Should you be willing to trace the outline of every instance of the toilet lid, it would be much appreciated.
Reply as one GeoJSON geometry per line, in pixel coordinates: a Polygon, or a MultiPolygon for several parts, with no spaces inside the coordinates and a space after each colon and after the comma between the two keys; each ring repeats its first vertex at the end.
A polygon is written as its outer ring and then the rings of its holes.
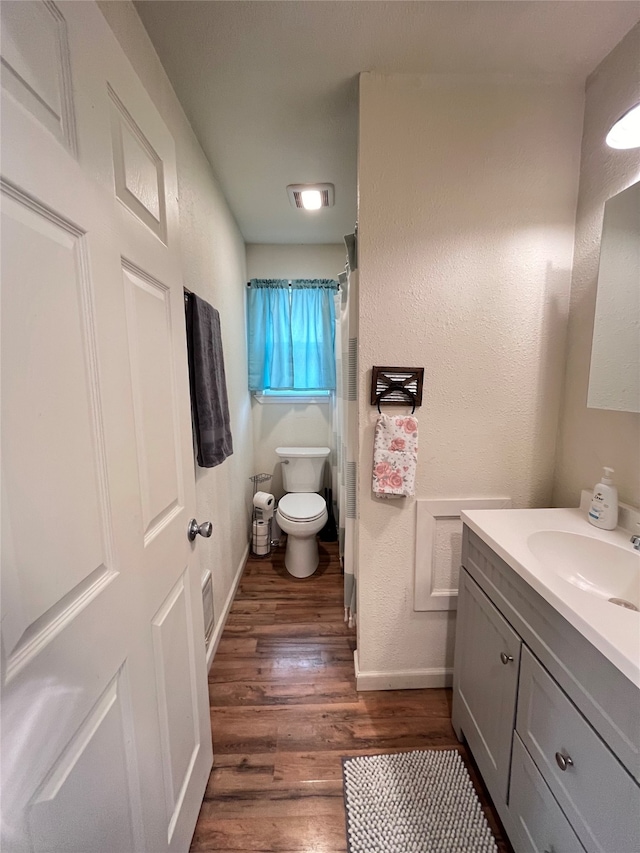
{"type": "Polygon", "coordinates": [[[289,493],[282,497],[278,505],[278,509],[283,516],[291,520],[308,521],[314,520],[321,516],[326,508],[325,500],[319,495],[315,493],[289,493]]]}

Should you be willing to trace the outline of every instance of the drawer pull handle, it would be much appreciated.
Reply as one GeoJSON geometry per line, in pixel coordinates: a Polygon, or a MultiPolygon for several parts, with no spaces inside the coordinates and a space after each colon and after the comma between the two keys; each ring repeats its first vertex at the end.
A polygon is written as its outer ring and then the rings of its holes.
{"type": "Polygon", "coordinates": [[[502,664],[506,665],[511,662],[513,662],[514,658],[512,655],[509,655],[504,652],[500,652],[500,657],[502,664]]]}
{"type": "Polygon", "coordinates": [[[556,752],[555,755],[556,761],[559,767],[563,772],[567,770],[568,767],[573,767],[574,763],[570,756],[564,754],[560,752],[556,752]]]}

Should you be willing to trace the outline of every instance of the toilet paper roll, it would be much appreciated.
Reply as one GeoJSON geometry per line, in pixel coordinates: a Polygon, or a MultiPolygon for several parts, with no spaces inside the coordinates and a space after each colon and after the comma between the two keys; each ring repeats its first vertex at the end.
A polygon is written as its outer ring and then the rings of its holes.
{"type": "Polygon", "coordinates": [[[270,544],[270,527],[269,522],[261,519],[257,520],[254,520],[252,527],[252,546],[254,553],[259,553],[263,554],[268,552],[262,551],[257,551],[256,549],[265,547],[269,548],[270,544]]]}
{"type": "Polygon", "coordinates": [[[253,551],[256,555],[267,555],[270,551],[270,546],[268,542],[254,546],[253,551]]]}
{"type": "Polygon", "coordinates": [[[264,513],[267,512],[273,513],[275,502],[274,495],[259,491],[253,496],[253,505],[264,513]]]}

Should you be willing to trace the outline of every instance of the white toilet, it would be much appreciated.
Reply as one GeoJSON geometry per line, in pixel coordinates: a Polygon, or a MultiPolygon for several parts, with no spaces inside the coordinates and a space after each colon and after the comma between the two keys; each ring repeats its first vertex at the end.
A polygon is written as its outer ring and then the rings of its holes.
{"type": "Polygon", "coordinates": [[[324,464],[331,451],[328,447],[280,447],[275,449],[282,462],[283,485],[287,493],[279,502],[276,514],[276,520],[281,529],[288,534],[285,556],[285,565],[289,573],[294,577],[303,578],[311,576],[318,566],[319,558],[316,536],[326,523],[328,516],[326,503],[323,497],[317,493],[322,488],[324,464]]]}

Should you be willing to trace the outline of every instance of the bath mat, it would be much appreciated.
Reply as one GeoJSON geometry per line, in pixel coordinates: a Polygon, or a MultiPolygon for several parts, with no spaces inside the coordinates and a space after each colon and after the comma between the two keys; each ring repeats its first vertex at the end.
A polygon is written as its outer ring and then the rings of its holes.
{"type": "Polygon", "coordinates": [[[343,758],[344,793],[347,816],[348,853],[497,853],[497,845],[461,756],[456,750],[416,750],[410,752],[343,758]]]}

